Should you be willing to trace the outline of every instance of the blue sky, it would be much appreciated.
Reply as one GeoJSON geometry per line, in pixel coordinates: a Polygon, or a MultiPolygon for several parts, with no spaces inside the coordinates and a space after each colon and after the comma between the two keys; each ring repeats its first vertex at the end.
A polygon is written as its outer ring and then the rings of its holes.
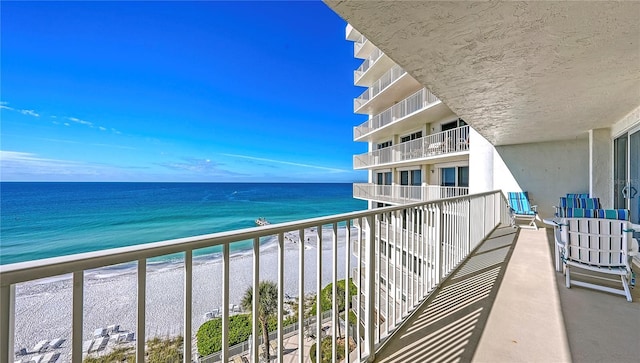
{"type": "Polygon", "coordinates": [[[111,2],[15,3],[2,1],[1,16],[1,180],[6,181],[87,181],[342,182],[365,181],[365,173],[352,171],[352,155],[366,151],[366,144],[353,142],[352,127],[365,121],[367,117],[353,114],[353,98],[363,91],[353,86],[353,71],[362,62],[353,58],[353,44],[345,40],[345,22],[322,2],[111,2]]]}

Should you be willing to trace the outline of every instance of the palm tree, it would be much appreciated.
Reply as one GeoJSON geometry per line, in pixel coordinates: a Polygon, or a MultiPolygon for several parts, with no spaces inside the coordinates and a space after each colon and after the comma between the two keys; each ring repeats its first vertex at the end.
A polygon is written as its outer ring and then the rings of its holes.
{"type": "MultiPolygon", "coordinates": [[[[278,291],[276,283],[271,281],[260,281],[258,288],[258,305],[257,309],[258,313],[258,319],[261,325],[263,340],[265,344],[264,357],[268,362],[270,359],[270,348],[267,324],[269,317],[276,313],[277,309],[278,295],[278,291]]],[[[249,286],[245,292],[241,303],[244,310],[252,311],[253,303],[253,287],[249,286]]],[[[258,340],[254,338],[254,343],[258,340]]]]}

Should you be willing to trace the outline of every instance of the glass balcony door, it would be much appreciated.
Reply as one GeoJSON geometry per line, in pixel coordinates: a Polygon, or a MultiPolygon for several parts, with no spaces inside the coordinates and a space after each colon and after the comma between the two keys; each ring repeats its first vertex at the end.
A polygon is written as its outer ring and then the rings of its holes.
{"type": "Polygon", "coordinates": [[[630,209],[630,219],[632,223],[640,224],[640,125],[614,140],[614,208],[630,209]]]}

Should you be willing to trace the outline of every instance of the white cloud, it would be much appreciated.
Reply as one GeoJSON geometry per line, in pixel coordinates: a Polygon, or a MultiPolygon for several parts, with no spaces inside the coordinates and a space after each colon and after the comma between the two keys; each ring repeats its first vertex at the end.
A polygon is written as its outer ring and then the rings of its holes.
{"type": "Polygon", "coordinates": [[[99,129],[102,131],[106,131],[107,129],[105,127],[99,126],[99,129]]]}
{"type": "Polygon", "coordinates": [[[65,122],[64,125],[68,127],[69,125],[70,127],[70,124],[65,122]]]}
{"type": "Polygon", "coordinates": [[[36,117],[40,117],[40,114],[39,114],[33,110],[28,110],[24,109],[26,110],[20,110],[20,111],[22,114],[31,116],[36,117]]]}
{"type": "Polygon", "coordinates": [[[16,109],[13,108],[6,105],[9,103],[2,101],[4,102],[0,102],[0,109],[3,109],[12,110],[12,111],[16,109]]]}
{"type": "Polygon", "coordinates": [[[259,161],[274,163],[288,165],[303,167],[324,170],[336,173],[349,172],[351,170],[340,169],[308,164],[298,163],[286,161],[264,158],[256,157],[244,155],[232,154],[227,154],[223,153],[222,155],[232,157],[245,159],[259,161]]]}
{"type": "Polygon", "coordinates": [[[0,101],[0,109],[4,109],[12,111],[20,112],[21,114],[36,117],[40,117],[39,113],[33,110],[23,109],[19,109],[8,106],[8,102],[4,101],[0,101]]]}
{"type": "Polygon", "coordinates": [[[93,123],[88,121],[79,119],[74,117],[67,117],[67,119],[73,122],[91,127],[93,127],[93,123]]]}
{"type": "Polygon", "coordinates": [[[122,133],[114,128],[111,128],[111,131],[114,133],[119,135],[120,134],[122,133]]]}
{"type": "Polygon", "coordinates": [[[43,158],[33,153],[0,150],[0,167],[4,175],[16,173],[25,174],[72,174],[72,171],[82,170],[86,165],[83,163],[73,161],[53,159],[43,158]]]}

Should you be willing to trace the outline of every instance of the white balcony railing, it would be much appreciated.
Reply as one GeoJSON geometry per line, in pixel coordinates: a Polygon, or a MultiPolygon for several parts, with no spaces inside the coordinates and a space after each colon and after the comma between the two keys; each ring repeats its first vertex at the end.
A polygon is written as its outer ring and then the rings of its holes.
{"type": "Polygon", "coordinates": [[[384,111],[374,116],[359,126],[354,127],[354,139],[357,139],[373,131],[397,121],[399,121],[408,116],[428,108],[435,104],[440,103],[440,100],[427,89],[424,88],[408,97],[384,111]]]}
{"type": "Polygon", "coordinates": [[[370,69],[372,65],[385,54],[377,48],[376,48],[367,59],[365,59],[358,69],[354,71],[354,84],[363,76],[366,71],[370,69]]]}
{"type": "Polygon", "coordinates": [[[388,87],[407,72],[399,66],[397,65],[393,67],[383,75],[372,85],[358,97],[354,99],[354,111],[356,111],[388,87]]]}
{"type": "Polygon", "coordinates": [[[464,152],[469,150],[469,125],[433,134],[417,139],[395,145],[389,147],[358,155],[354,155],[354,168],[357,169],[367,168],[384,164],[413,160],[458,152],[464,152]]]}
{"type": "MultiPolygon", "coordinates": [[[[292,259],[297,267],[298,291],[304,291],[306,279],[316,282],[316,291],[320,291],[323,270],[322,253],[316,253],[316,267],[305,267],[306,241],[305,234],[315,240],[317,251],[321,251],[323,244],[330,244],[331,275],[334,288],[332,306],[338,306],[336,286],[338,263],[344,264],[344,272],[357,268],[357,306],[362,306],[364,311],[357,311],[358,319],[364,323],[362,333],[356,328],[354,338],[357,343],[357,362],[363,362],[374,355],[376,347],[384,336],[400,325],[405,315],[421,301],[500,223],[508,223],[508,211],[506,202],[500,190],[444,200],[363,211],[312,219],[126,247],[0,266],[0,363],[13,362],[16,309],[16,285],[30,281],[72,273],[71,328],[67,337],[71,347],[70,361],[77,362],[83,361],[83,318],[92,312],[92,306],[85,306],[83,298],[85,271],[126,263],[137,264],[137,295],[136,356],[138,363],[145,360],[145,334],[147,263],[150,258],[179,253],[184,256],[184,284],[179,287],[166,286],[167,289],[182,289],[184,304],[171,309],[183,311],[183,336],[184,362],[192,362],[193,250],[221,245],[222,251],[221,287],[222,347],[220,358],[224,363],[229,361],[229,334],[230,244],[247,240],[253,242],[253,256],[251,260],[253,295],[252,328],[254,337],[260,336],[258,320],[257,287],[261,279],[260,270],[261,258],[260,247],[262,238],[275,237],[277,241],[277,272],[278,298],[277,321],[277,358],[281,363],[288,350],[283,350],[285,240],[295,234],[299,239],[292,259]],[[402,305],[400,314],[394,313],[385,320],[384,334],[380,334],[380,326],[375,324],[374,311],[380,311],[380,292],[375,292],[374,277],[379,276],[382,260],[378,249],[379,241],[382,237],[423,262],[425,266],[432,266],[417,276],[407,277],[412,268],[401,269],[402,278],[396,278],[395,274],[388,279],[395,289],[402,292],[402,299],[409,303],[402,305]],[[355,266],[351,266],[351,248],[354,241],[363,248],[357,250],[355,266]],[[338,243],[344,244],[344,254],[338,255],[338,243]],[[306,275],[315,269],[314,277],[306,275]],[[380,221],[386,221],[384,230],[380,221]]],[[[297,356],[299,362],[307,361],[309,353],[301,348],[306,345],[304,307],[307,303],[303,294],[298,294],[297,356]]],[[[336,339],[338,316],[334,308],[331,312],[334,363],[336,355],[336,339]]],[[[317,346],[316,356],[320,356],[322,324],[315,324],[315,334],[317,346]]],[[[258,360],[258,344],[253,344],[248,353],[254,363],[258,360]]],[[[388,304],[397,304],[399,296],[392,294],[384,301],[388,304]]],[[[318,308],[316,319],[321,321],[325,312],[318,308]]],[[[345,301],[352,301],[349,289],[345,289],[345,301]]],[[[349,340],[349,329],[344,329],[345,339],[349,340]]],[[[29,315],[21,315],[19,319],[28,319],[29,315]]],[[[317,306],[321,306],[318,293],[317,306]]],[[[410,259],[405,263],[412,264],[414,260],[410,259]]]]}
{"type": "Polygon", "coordinates": [[[364,35],[361,35],[354,43],[354,55],[358,54],[358,53],[362,48],[368,40],[367,39],[364,35]]]}
{"type": "Polygon", "coordinates": [[[370,183],[353,183],[353,194],[354,198],[393,203],[407,203],[425,201],[430,201],[440,199],[463,196],[468,194],[468,188],[464,187],[447,187],[434,185],[418,186],[396,185],[381,185],[370,183]]]}

